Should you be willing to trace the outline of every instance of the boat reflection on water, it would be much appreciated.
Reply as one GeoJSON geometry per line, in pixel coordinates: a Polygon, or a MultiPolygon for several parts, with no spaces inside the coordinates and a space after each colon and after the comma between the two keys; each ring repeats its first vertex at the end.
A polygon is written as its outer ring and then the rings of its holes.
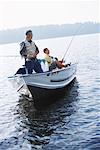
{"type": "Polygon", "coordinates": [[[27,134],[26,132],[24,139],[27,139],[30,143],[33,148],[40,146],[40,147],[46,144],[49,144],[50,140],[50,137],[54,134],[56,129],[69,123],[70,121],[70,116],[77,111],[77,106],[74,104],[77,104],[78,96],[78,83],[76,79],[74,79],[66,88],[64,91],[63,96],[61,92],[61,95],[56,97],[55,97],[57,101],[53,102],[50,106],[49,104],[48,107],[41,107],[37,109],[34,107],[34,103],[33,100],[28,100],[24,98],[21,97],[19,100],[18,106],[18,110],[17,110],[21,120],[19,126],[19,127],[22,131],[23,129],[27,130],[27,134]]]}

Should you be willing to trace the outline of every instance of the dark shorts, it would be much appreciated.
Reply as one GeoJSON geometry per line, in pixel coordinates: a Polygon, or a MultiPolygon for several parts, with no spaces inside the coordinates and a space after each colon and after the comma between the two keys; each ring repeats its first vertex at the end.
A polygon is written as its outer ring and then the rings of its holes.
{"type": "Polygon", "coordinates": [[[37,73],[43,73],[43,71],[39,62],[37,58],[34,59],[34,58],[31,59],[25,62],[25,65],[28,71],[28,74],[32,74],[33,70],[37,73]]]}

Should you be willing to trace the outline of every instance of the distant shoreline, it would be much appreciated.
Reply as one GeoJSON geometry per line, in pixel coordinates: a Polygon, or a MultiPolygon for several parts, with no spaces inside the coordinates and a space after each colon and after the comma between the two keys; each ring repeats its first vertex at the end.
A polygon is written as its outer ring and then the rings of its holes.
{"type": "Polygon", "coordinates": [[[16,29],[12,29],[0,31],[0,44],[2,44],[17,43],[23,41],[24,37],[25,39],[25,34],[26,30],[27,30],[31,29],[33,32],[33,39],[36,40],[48,39],[52,38],[67,37],[75,35],[73,34],[77,35],[81,35],[92,34],[100,33],[100,23],[86,22],[84,23],[67,24],[57,25],[49,25],[33,26],[27,27],[16,29]],[[74,34],[81,25],[82,27],[82,28],[79,32],[79,33],[74,34]]]}
{"type": "MultiPolygon", "coordinates": [[[[46,38],[42,39],[44,38],[40,39],[33,39],[33,41],[46,40],[58,38],[62,38],[71,37],[74,35],[69,35],[71,36],[62,36],[49,38],[46,38]]],[[[100,33],[92,33],[88,34],[79,34],[75,36],[87,36],[91,35],[100,34],[100,33]]],[[[2,45],[15,44],[22,42],[20,40],[19,42],[15,42],[7,43],[0,43],[0,45],[2,45]]]]}

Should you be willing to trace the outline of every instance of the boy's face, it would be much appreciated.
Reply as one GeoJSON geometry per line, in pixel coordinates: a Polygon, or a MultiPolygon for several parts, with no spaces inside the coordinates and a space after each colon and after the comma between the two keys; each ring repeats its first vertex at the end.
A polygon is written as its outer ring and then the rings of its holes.
{"type": "Polygon", "coordinates": [[[50,54],[50,53],[49,49],[46,49],[46,54],[50,54]]]}

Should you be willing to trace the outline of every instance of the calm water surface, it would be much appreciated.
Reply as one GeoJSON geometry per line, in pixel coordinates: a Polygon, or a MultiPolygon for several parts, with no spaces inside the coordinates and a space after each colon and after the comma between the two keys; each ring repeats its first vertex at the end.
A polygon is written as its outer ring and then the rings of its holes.
{"type": "MultiPolygon", "coordinates": [[[[66,88],[66,92],[64,96],[54,103],[47,108],[40,110],[34,108],[33,100],[30,99],[29,101],[19,96],[19,95],[8,80],[7,77],[14,74],[23,62],[19,56],[19,44],[14,44],[0,45],[0,150],[36,150],[34,149],[43,150],[100,150],[100,44],[100,34],[93,34],[91,35],[77,36],[74,40],[66,59],[67,62],[73,62],[78,61],[78,66],[77,71],[76,78],[73,83],[66,88]]],[[[56,56],[62,58],[64,51],[65,51],[69,41],[71,40],[71,37],[63,37],[65,38],[60,38],[44,40],[36,41],[36,42],[39,47],[41,52],[40,56],[42,56],[42,49],[48,46],[51,50],[51,54],[56,56]]]]}

